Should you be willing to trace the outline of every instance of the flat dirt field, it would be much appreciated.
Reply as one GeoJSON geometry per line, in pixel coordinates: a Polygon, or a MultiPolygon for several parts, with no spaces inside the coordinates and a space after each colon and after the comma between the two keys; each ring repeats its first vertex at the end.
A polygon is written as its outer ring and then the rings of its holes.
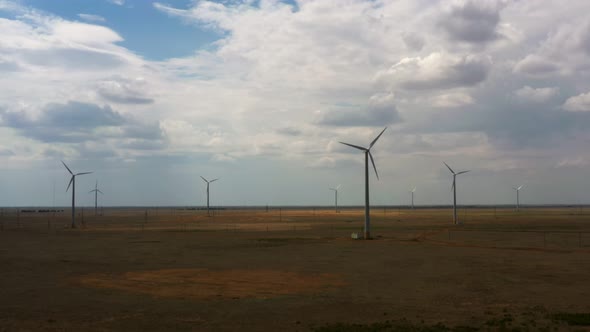
{"type": "Polygon", "coordinates": [[[459,212],[463,225],[452,225],[451,210],[418,209],[414,210],[373,208],[372,213],[373,241],[351,240],[351,232],[362,234],[363,214],[362,209],[345,209],[338,213],[325,209],[220,210],[209,218],[204,210],[156,209],[106,209],[101,217],[88,210],[78,217],[78,229],[69,229],[68,211],[53,213],[20,212],[4,209],[0,218],[0,331],[293,331],[586,331],[590,330],[590,212],[580,208],[546,209],[466,209],[459,212]]]}

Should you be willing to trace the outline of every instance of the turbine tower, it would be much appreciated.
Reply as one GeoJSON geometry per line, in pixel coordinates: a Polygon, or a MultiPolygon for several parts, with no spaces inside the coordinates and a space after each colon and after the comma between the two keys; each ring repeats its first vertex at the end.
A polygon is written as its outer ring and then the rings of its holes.
{"type": "Polygon", "coordinates": [[[90,193],[94,192],[95,194],[95,216],[97,216],[97,201],[98,193],[103,194],[103,192],[99,190],[97,185],[97,181],[96,180],[95,189],[88,192],[90,193]]]}
{"type": "Polygon", "coordinates": [[[513,187],[513,188],[516,192],[516,198],[517,198],[516,202],[516,206],[517,212],[518,212],[520,208],[519,199],[519,191],[522,189],[523,185],[522,185],[518,187],[513,187]]]}
{"type": "Polygon", "coordinates": [[[71,228],[75,228],[75,180],[76,176],[88,174],[90,174],[93,172],[86,172],[78,173],[74,174],[64,162],[62,160],[62,163],[71,175],[71,179],[66,190],[66,193],[69,189],[71,185],[72,187],[72,221],[71,228]]]}
{"type": "Polygon", "coordinates": [[[459,222],[457,216],[456,192],[456,176],[469,172],[469,170],[462,171],[455,173],[449,166],[446,162],[443,162],[448,169],[449,169],[453,176],[452,190],[453,192],[453,219],[455,224],[459,224],[459,222]]]}
{"type": "Polygon", "coordinates": [[[338,213],[338,189],[339,189],[341,185],[339,185],[335,188],[330,188],[328,189],[334,191],[335,195],[335,212],[338,213]]]}
{"type": "Polygon", "coordinates": [[[410,191],[411,197],[411,208],[413,211],[414,207],[414,194],[416,190],[416,187],[415,187],[410,191]]]}
{"type": "Polygon", "coordinates": [[[376,167],[371,153],[370,152],[371,149],[387,128],[386,126],[381,133],[371,142],[368,148],[363,147],[347,143],[341,142],[340,143],[360,150],[364,152],[365,156],[365,214],[364,237],[366,239],[370,239],[370,214],[369,191],[369,167],[368,161],[370,157],[377,179],[379,179],[376,167]]]}
{"type": "Polygon", "coordinates": [[[207,212],[208,216],[210,216],[209,197],[209,192],[210,183],[214,182],[215,181],[219,180],[218,178],[209,181],[202,176],[200,177],[205,181],[207,185],[206,189],[207,197],[207,212]]]}

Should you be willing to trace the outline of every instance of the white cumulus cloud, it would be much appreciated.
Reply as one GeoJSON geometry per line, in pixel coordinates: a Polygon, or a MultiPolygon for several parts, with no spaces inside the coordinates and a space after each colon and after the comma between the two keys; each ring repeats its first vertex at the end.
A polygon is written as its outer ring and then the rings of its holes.
{"type": "Polygon", "coordinates": [[[465,93],[459,92],[455,92],[453,93],[443,94],[433,97],[432,100],[433,106],[443,108],[451,108],[464,106],[472,104],[476,101],[469,95],[465,93]]]}
{"type": "Polygon", "coordinates": [[[574,112],[586,112],[590,111],[590,92],[584,93],[568,98],[562,107],[566,110],[574,112]]]}
{"type": "Polygon", "coordinates": [[[405,58],[392,66],[389,69],[378,72],[376,76],[376,81],[391,88],[396,87],[411,90],[446,89],[460,87],[472,87],[486,80],[489,71],[492,65],[491,59],[485,56],[469,54],[467,55],[457,55],[436,52],[424,57],[405,58]]]}
{"type": "Polygon", "coordinates": [[[559,94],[559,88],[555,87],[537,88],[533,88],[529,86],[525,86],[515,91],[515,95],[522,100],[527,101],[538,103],[547,101],[559,94]]]}

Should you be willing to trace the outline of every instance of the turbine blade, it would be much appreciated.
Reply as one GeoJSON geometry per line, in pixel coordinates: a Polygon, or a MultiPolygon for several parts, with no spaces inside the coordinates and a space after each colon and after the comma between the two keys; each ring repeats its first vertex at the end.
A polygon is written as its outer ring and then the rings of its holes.
{"type": "Polygon", "coordinates": [[[208,182],[213,182],[219,180],[219,178],[215,178],[217,179],[214,179],[208,182]]]}
{"type": "Polygon", "coordinates": [[[97,189],[98,194],[99,193],[104,194],[103,192],[97,189]]]}
{"type": "Polygon", "coordinates": [[[94,172],[84,172],[80,173],[77,173],[76,176],[81,175],[91,174],[94,172]]]}
{"type": "Polygon", "coordinates": [[[373,145],[374,145],[384,132],[387,128],[386,126],[381,133],[372,141],[368,149],[371,149],[373,145]]]}
{"type": "Polygon", "coordinates": [[[66,192],[68,191],[74,179],[75,175],[72,175],[71,179],[66,190],[66,192]]]}
{"type": "Polygon", "coordinates": [[[69,173],[73,175],[73,173],[66,164],[62,161],[61,160],[62,163],[69,172],[69,173]]]}
{"type": "Polygon", "coordinates": [[[517,190],[518,190],[522,189],[523,185],[522,185],[518,187],[517,190]]]}
{"type": "Polygon", "coordinates": [[[376,174],[377,179],[379,179],[378,173],[375,165],[374,160],[371,153],[370,152],[369,150],[368,152],[369,156],[375,172],[376,174]]]}
{"type": "Polygon", "coordinates": [[[416,187],[414,187],[411,191],[411,192],[415,192],[416,191],[416,187]]]}
{"type": "Polygon", "coordinates": [[[340,143],[354,148],[364,151],[368,151],[367,150],[366,148],[351,144],[342,142],[338,142],[340,143]]]}
{"type": "Polygon", "coordinates": [[[341,186],[341,184],[340,184],[334,189],[338,190],[341,186]]]}
{"type": "Polygon", "coordinates": [[[92,190],[87,193],[90,193],[95,192],[97,190],[92,190]]]}
{"type": "Polygon", "coordinates": [[[451,190],[451,192],[454,190],[455,186],[455,179],[453,179],[451,190]]]}
{"type": "Polygon", "coordinates": [[[451,173],[455,174],[455,173],[450,167],[447,163],[446,165],[446,162],[443,162],[447,168],[451,171],[451,173]]]}
{"type": "Polygon", "coordinates": [[[335,191],[337,190],[333,188],[329,188],[329,190],[335,191]]]}
{"type": "Polygon", "coordinates": [[[205,177],[199,176],[207,183],[209,183],[209,181],[204,178],[205,177]]]}
{"type": "Polygon", "coordinates": [[[456,174],[458,175],[463,174],[471,171],[469,170],[465,170],[467,171],[462,171],[456,174]]]}

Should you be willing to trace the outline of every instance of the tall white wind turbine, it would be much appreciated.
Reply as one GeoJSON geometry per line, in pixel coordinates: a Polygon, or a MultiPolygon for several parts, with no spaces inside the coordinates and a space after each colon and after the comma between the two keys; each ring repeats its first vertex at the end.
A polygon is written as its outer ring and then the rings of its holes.
{"type": "Polygon", "coordinates": [[[452,188],[453,194],[453,219],[455,224],[459,224],[459,222],[457,216],[456,187],[456,176],[469,172],[469,170],[462,171],[455,173],[446,162],[443,162],[448,169],[449,169],[453,176],[452,188]]]}
{"type": "Polygon", "coordinates": [[[95,189],[88,192],[90,193],[94,192],[95,194],[95,216],[97,216],[97,201],[98,193],[103,194],[103,192],[98,189],[97,181],[96,180],[95,189]]]}
{"type": "Polygon", "coordinates": [[[328,189],[334,191],[335,195],[335,212],[338,213],[338,191],[341,185],[336,186],[338,187],[332,188],[330,188],[328,189]]]}
{"type": "Polygon", "coordinates": [[[518,212],[520,208],[519,199],[519,193],[523,186],[522,184],[521,186],[517,187],[513,187],[513,188],[516,192],[516,208],[518,212]]]}
{"type": "Polygon", "coordinates": [[[410,191],[411,197],[411,207],[413,211],[414,208],[414,194],[416,190],[416,187],[415,187],[410,191]]]}
{"type": "Polygon", "coordinates": [[[210,198],[209,194],[210,192],[210,183],[217,181],[219,178],[214,179],[209,181],[202,176],[200,177],[205,181],[207,185],[206,189],[207,197],[207,213],[209,217],[210,215],[210,204],[209,206],[210,198]]]}
{"type": "Polygon", "coordinates": [[[386,126],[381,133],[371,142],[368,148],[363,147],[347,143],[341,142],[340,143],[360,150],[364,152],[365,156],[365,214],[364,237],[366,239],[370,239],[370,213],[369,190],[369,167],[368,161],[370,157],[377,179],[379,179],[376,167],[371,153],[370,152],[371,149],[387,128],[386,126]]]}
{"type": "Polygon", "coordinates": [[[64,162],[62,160],[62,163],[71,175],[71,179],[66,190],[66,193],[69,189],[71,185],[72,187],[72,222],[71,227],[73,228],[77,227],[75,225],[75,182],[76,176],[88,174],[90,174],[93,172],[86,172],[78,173],[74,174],[64,162]]]}

